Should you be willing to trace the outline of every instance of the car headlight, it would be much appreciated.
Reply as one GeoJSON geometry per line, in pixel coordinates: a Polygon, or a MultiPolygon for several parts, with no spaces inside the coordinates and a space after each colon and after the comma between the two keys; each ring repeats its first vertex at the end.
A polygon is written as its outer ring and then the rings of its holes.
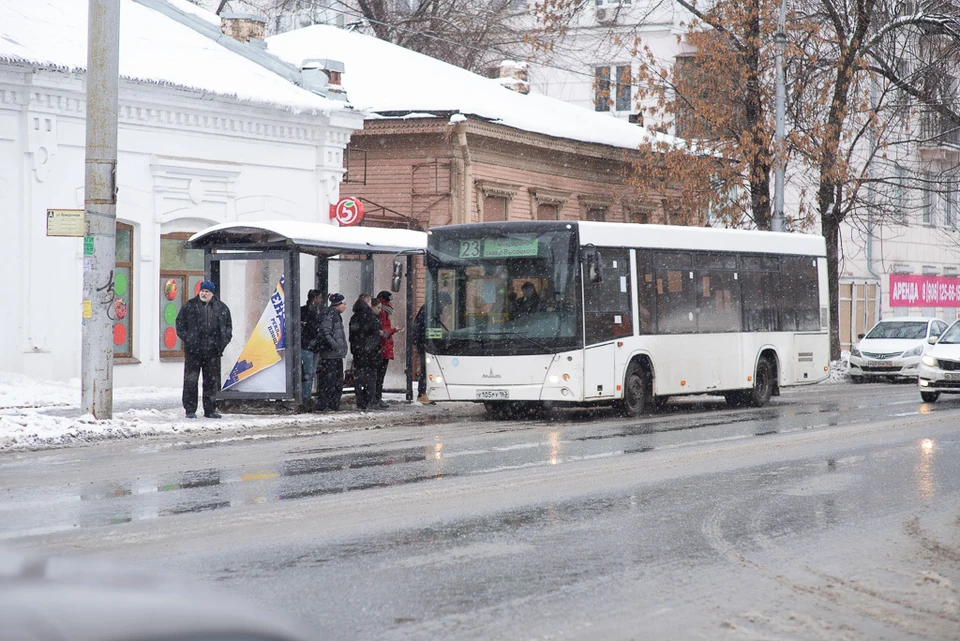
{"type": "Polygon", "coordinates": [[[861,357],[861,353],[857,346],[852,346],[851,349],[851,354],[852,356],[861,357]]]}
{"type": "Polygon", "coordinates": [[[904,352],[902,355],[904,357],[910,357],[922,355],[924,348],[923,344],[914,348],[904,352]]]}
{"type": "Polygon", "coordinates": [[[921,357],[921,362],[925,365],[932,368],[937,366],[937,360],[933,356],[925,355],[921,357]]]}

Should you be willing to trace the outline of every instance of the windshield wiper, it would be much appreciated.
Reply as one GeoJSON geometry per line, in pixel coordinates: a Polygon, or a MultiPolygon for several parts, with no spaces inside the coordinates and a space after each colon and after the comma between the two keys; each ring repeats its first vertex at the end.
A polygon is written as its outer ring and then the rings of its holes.
{"type": "Polygon", "coordinates": [[[494,332],[479,332],[474,335],[477,336],[497,336],[506,334],[518,336],[528,341],[539,349],[547,351],[546,345],[540,343],[522,333],[510,330],[494,332]]]}

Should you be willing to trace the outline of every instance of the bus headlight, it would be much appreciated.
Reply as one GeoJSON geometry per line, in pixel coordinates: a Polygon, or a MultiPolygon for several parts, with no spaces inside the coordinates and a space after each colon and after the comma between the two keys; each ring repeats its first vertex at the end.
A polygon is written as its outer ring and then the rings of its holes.
{"type": "Polygon", "coordinates": [[[556,384],[560,381],[560,377],[556,375],[550,375],[549,380],[550,384],[556,384]]]}
{"type": "Polygon", "coordinates": [[[439,375],[429,375],[429,381],[433,383],[440,384],[442,383],[442,377],[439,375]]]}

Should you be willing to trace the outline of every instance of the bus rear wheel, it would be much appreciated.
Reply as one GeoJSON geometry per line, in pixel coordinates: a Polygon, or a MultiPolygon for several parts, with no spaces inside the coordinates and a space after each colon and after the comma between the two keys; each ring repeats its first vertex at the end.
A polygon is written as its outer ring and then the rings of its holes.
{"type": "Polygon", "coordinates": [[[745,406],[760,407],[766,404],[772,396],[775,383],[774,368],[769,358],[764,357],[759,360],[754,377],[753,387],[749,389],[725,392],[723,395],[728,405],[739,407],[745,406]]]}
{"type": "Polygon", "coordinates": [[[754,384],[752,388],[745,393],[747,404],[756,407],[760,407],[766,404],[772,396],[775,382],[774,377],[774,370],[773,366],[768,358],[761,358],[758,363],[756,372],[754,378],[754,384]]]}
{"type": "Polygon", "coordinates": [[[617,406],[618,411],[624,416],[633,417],[641,415],[645,410],[647,391],[646,376],[642,367],[637,362],[632,362],[628,367],[625,377],[624,386],[624,395],[622,400],[618,401],[617,406]]]}

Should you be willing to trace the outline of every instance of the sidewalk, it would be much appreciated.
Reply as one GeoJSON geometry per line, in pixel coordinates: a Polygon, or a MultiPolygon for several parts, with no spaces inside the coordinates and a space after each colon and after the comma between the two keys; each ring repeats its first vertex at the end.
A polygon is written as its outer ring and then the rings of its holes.
{"type": "Polygon", "coordinates": [[[399,420],[414,422],[454,411],[462,412],[462,404],[426,406],[416,402],[408,403],[402,394],[384,394],[384,400],[392,407],[388,410],[362,414],[355,409],[352,395],[345,395],[341,411],[335,413],[283,414],[224,414],[222,419],[206,419],[200,413],[197,419],[186,419],[181,404],[181,388],[115,388],[113,419],[97,421],[91,414],[81,415],[80,379],[63,382],[38,381],[22,375],[0,372],[0,452],[30,450],[70,446],[123,438],[189,434],[198,435],[209,434],[218,438],[239,437],[263,433],[270,428],[300,428],[318,433],[370,428],[370,424],[395,423],[399,420]]]}
{"type": "MultiPolygon", "coordinates": [[[[406,401],[403,394],[385,394],[384,398],[392,409],[362,414],[355,410],[352,395],[345,395],[341,411],[336,413],[272,414],[261,411],[254,414],[225,413],[222,419],[186,419],[181,404],[181,388],[117,388],[114,393],[114,417],[110,420],[97,420],[91,415],[81,415],[80,379],[63,382],[38,381],[19,374],[0,372],[0,452],[31,450],[79,445],[121,438],[208,434],[213,438],[240,438],[273,433],[281,429],[314,433],[326,433],[370,428],[388,422],[393,425],[406,422],[418,424],[441,417],[461,416],[474,411],[478,417],[484,412],[479,405],[471,403],[450,403],[428,406],[406,401]]],[[[828,384],[847,381],[845,360],[832,362],[828,384]]]]}

